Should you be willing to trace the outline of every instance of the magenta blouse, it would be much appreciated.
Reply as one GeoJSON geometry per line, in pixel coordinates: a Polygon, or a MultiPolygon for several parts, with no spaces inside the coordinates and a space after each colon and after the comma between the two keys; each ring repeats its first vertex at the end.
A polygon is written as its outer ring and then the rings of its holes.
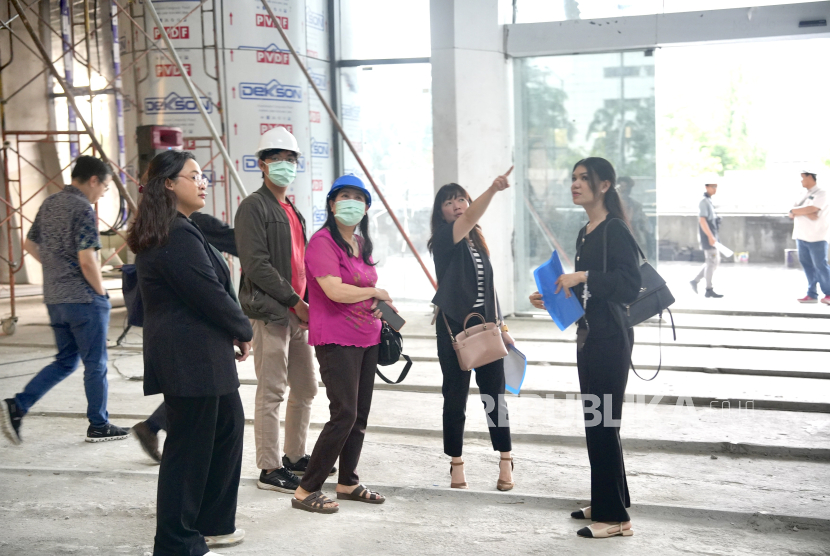
{"type": "MultiPolygon", "coordinates": [[[[380,340],[381,320],[374,318],[371,308],[373,299],[355,303],[338,303],[328,298],[316,279],[328,276],[340,277],[343,283],[361,287],[374,287],[377,281],[377,273],[374,267],[364,263],[361,257],[350,257],[335,243],[328,229],[323,228],[313,235],[306,248],[305,265],[308,282],[309,304],[309,344],[313,346],[328,344],[335,344],[343,346],[370,347],[378,344],[380,340]]],[[[358,244],[362,247],[362,239],[357,236],[358,244]]]]}

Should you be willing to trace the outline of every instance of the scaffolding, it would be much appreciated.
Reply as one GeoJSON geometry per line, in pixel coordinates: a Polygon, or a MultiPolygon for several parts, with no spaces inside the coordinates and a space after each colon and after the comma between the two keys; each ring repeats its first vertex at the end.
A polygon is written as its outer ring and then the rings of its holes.
{"type": "MultiPolygon", "coordinates": [[[[3,177],[0,222],[4,240],[0,263],[8,268],[8,283],[0,286],[0,290],[9,297],[9,310],[0,316],[0,327],[6,336],[14,333],[18,318],[16,306],[18,275],[26,266],[25,231],[32,223],[32,216],[48,187],[64,188],[64,175],[78,156],[88,154],[100,157],[112,166],[119,195],[119,209],[114,221],[107,221],[95,205],[102,236],[118,236],[125,241],[124,231],[137,205],[124,183],[139,184],[135,169],[137,155],[130,160],[126,159],[123,109],[126,102],[140,114],[142,110],[136,99],[122,90],[122,76],[132,72],[136,88],[140,82],[139,65],[154,50],[173,62],[172,55],[161,46],[161,40],[152,40],[144,28],[144,12],[126,0],[60,0],[59,4],[47,0],[9,0],[6,20],[0,19],[0,128],[3,177]],[[41,95],[44,75],[48,79],[47,92],[49,99],[42,107],[51,114],[50,130],[10,130],[7,114],[10,106],[41,95]],[[27,145],[50,145],[56,161],[59,145],[68,151],[70,162],[65,164],[53,175],[48,175],[26,150],[27,145]],[[22,48],[39,60],[38,72],[12,87],[4,76],[15,63],[22,48]],[[143,42],[141,51],[132,50],[127,64],[121,64],[118,24],[119,16],[128,22],[127,33],[134,33],[143,42]],[[101,95],[114,98],[111,103],[112,117],[95,119],[95,101],[101,95]],[[112,31],[112,65],[106,64],[100,35],[108,23],[112,31]],[[61,97],[67,101],[66,128],[58,123],[54,105],[61,97]],[[99,137],[115,138],[117,158],[108,157],[99,137]],[[84,71],[87,85],[79,87],[74,85],[76,67],[84,71]],[[60,54],[54,57],[47,40],[60,40],[60,54]],[[84,118],[77,105],[84,100],[89,105],[88,117],[84,118]],[[103,87],[92,87],[93,77],[107,81],[103,87]],[[59,83],[61,92],[53,92],[53,80],[59,83]],[[29,177],[35,174],[39,181],[33,186],[29,177]]],[[[223,128],[215,137],[185,137],[185,149],[206,152],[209,157],[204,169],[216,191],[225,190],[220,200],[212,196],[214,213],[230,224],[232,201],[226,177],[232,172],[225,163],[216,160],[224,146],[217,149],[217,141],[225,143],[223,128]]],[[[201,0],[180,22],[199,10],[201,16],[213,13],[206,0],[201,0]]],[[[222,114],[221,88],[216,74],[216,102],[197,87],[199,93],[211,99],[217,111],[222,114]]],[[[127,243],[122,243],[101,262],[106,266],[125,249],[127,243]]],[[[208,65],[208,53],[217,42],[214,28],[214,45],[203,44],[204,64],[208,65]]],[[[213,48],[217,65],[219,49],[213,48]]]]}
{"type": "MultiPolygon", "coordinates": [[[[137,206],[125,183],[139,184],[134,168],[135,158],[126,161],[125,142],[124,105],[130,105],[138,115],[137,125],[141,125],[142,105],[123,91],[122,77],[131,73],[136,94],[142,81],[138,68],[151,52],[157,52],[178,68],[180,75],[195,98],[206,97],[219,115],[220,129],[215,128],[201,104],[197,102],[210,136],[184,137],[186,150],[207,150],[208,161],[204,166],[216,193],[218,186],[225,190],[220,201],[212,194],[213,214],[231,225],[234,208],[247,194],[227,149],[220,76],[220,51],[216,24],[210,33],[205,33],[205,21],[215,20],[217,0],[202,0],[169,28],[175,28],[198,11],[202,29],[202,55],[206,75],[216,83],[216,101],[190,79],[151,0],[138,3],[131,0],[60,0],[57,5],[46,0],[9,0],[5,22],[0,16],[0,132],[2,139],[3,194],[0,227],[7,240],[7,256],[0,255],[0,264],[8,265],[10,314],[0,317],[3,333],[13,334],[17,320],[15,300],[15,275],[25,267],[24,222],[32,222],[24,213],[24,208],[32,206],[50,184],[63,188],[61,177],[77,156],[89,152],[109,163],[114,171],[113,180],[119,192],[119,210],[113,222],[105,222],[96,208],[103,235],[117,235],[124,239],[123,232],[137,206]],[[52,129],[43,131],[8,129],[6,114],[11,101],[24,94],[43,76],[47,78],[52,129]],[[49,177],[20,148],[31,143],[58,145],[69,144],[70,163],[49,177]],[[8,94],[1,74],[15,61],[15,48],[22,48],[34,54],[42,69],[8,94]],[[106,131],[94,119],[93,103],[101,95],[112,98],[113,117],[105,119],[106,131]],[[121,64],[119,16],[129,23],[124,36],[135,36],[127,64],[121,64]],[[24,195],[24,166],[35,170],[46,182],[30,195],[24,195]],[[101,32],[109,22],[112,33],[111,65],[102,64],[101,32]],[[58,130],[53,101],[65,97],[67,104],[66,130],[58,130]],[[98,138],[115,138],[117,157],[111,158],[98,138]],[[148,12],[157,27],[159,36],[155,40],[145,31],[148,12]],[[86,73],[87,86],[74,87],[76,65],[86,73]],[[54,37],[62,47],[58,56],[46,50],[54,37]],[[85,100],[90,108],[88,118],[79,109],[79,100],[85,100]],[[207,71],[211,49],[216,74],[207,71]],[[103,87],[93,88],[93,77],[107,81],[103,87]],[[239,190],[234,203],[230,177],[239,190]],[[58,83],[62,92],[52,93],[52,80],[58,83]],[[57,63],[65,70],[59,73],[57,63]]],[[[262,4],[347,146],[352,152],[433,287],[437,285],[328,103],[314,82],[267,2],[263,0],[262,4]]],[[[102,263],[107,263],[125,248],[123,244],[102,263]]]]}

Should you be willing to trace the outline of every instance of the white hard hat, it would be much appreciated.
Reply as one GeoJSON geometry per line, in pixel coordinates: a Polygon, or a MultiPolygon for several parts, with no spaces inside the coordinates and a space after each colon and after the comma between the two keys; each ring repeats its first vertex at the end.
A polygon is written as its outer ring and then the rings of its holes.
{"type": "Polygon", "coordinates": [[[301,155],[296,138],[284,127],[278,126],[269,130],[262,135],[260,139],[257,151],[257,157],[263,150],[280,149],[292,151],[301,155]]]}

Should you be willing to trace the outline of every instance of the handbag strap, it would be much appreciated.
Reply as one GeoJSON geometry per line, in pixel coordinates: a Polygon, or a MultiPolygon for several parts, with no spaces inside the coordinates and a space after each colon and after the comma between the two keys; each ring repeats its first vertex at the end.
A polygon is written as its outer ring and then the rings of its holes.
{"type": "MultiPolygon", "coordinates": [[[[639,374],[633,364],[633,362],[630,357],[630,364],[631,368],[640,379],[646,381],[651,381],[655,379],[661,370],[662,364],[662,310],[659,315],[660,319],[658,325],[658,331],[659,359],[658,368],[653,376],[649,379],[645,379],[641,376],[639,374]]],[[[673,337],[676,342],[676,332],[672,314],[669,308],[664,309],[668,312],[671,320],[673,337]]]]}
{"type": "Polygon", "coordinates": [[[622,220],[618,218],[612,218],[606,225],[603,230],[603,273],[607,272],[607,230],[611,222],[615,220],[620,221],[631,237],[634,241],[636,247],[643,261],[647,263],[648,261],[637,241],[627,224],[622,220]]]}
{"type": "Polygon", "coordinates": [[[441,314],[444,321],[452,343],[456,342],[455,338],[451,330],[444,312],[441,309],[441,314]]]}
{"type": "Polygon", "coordinates": [[[398,379],[394,382],[389,379],[382,374],[378,368],[375,373],[385,382],[389,384],[399,384],[404,380],[411,368],[413,363],[410,357],[404,354],[400,354],[407,362],[405,366],[398,379]]]}
{"type": "MultiPolygon", "coordinates": [[[[504,320],[497,294],[493,276],[494,303],[494,307],[496,311],[496,324],[497,328],[504,324],[504,320]]],[[[438,310],[440,311],[446,327],[452,342],[455,344],[456,340],[451,330],[444,312],[439,306],[438,310]]],[[[469,242],[467,242],[468,251],[472,258],[472,251],[469,242]]],[[[486,325],[486,306],[485,309],[485,316],[484,321],[486,325]]]]}

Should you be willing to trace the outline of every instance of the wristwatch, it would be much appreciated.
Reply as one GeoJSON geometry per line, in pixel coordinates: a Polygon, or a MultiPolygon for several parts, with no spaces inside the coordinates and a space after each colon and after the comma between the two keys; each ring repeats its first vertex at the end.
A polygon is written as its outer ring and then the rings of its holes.
{"type": "Polygon", "coordinates": [[[586,284],[588,279],[589,273],[589,271],[587,270],[585,272],[586,282],[586,284]]]}

